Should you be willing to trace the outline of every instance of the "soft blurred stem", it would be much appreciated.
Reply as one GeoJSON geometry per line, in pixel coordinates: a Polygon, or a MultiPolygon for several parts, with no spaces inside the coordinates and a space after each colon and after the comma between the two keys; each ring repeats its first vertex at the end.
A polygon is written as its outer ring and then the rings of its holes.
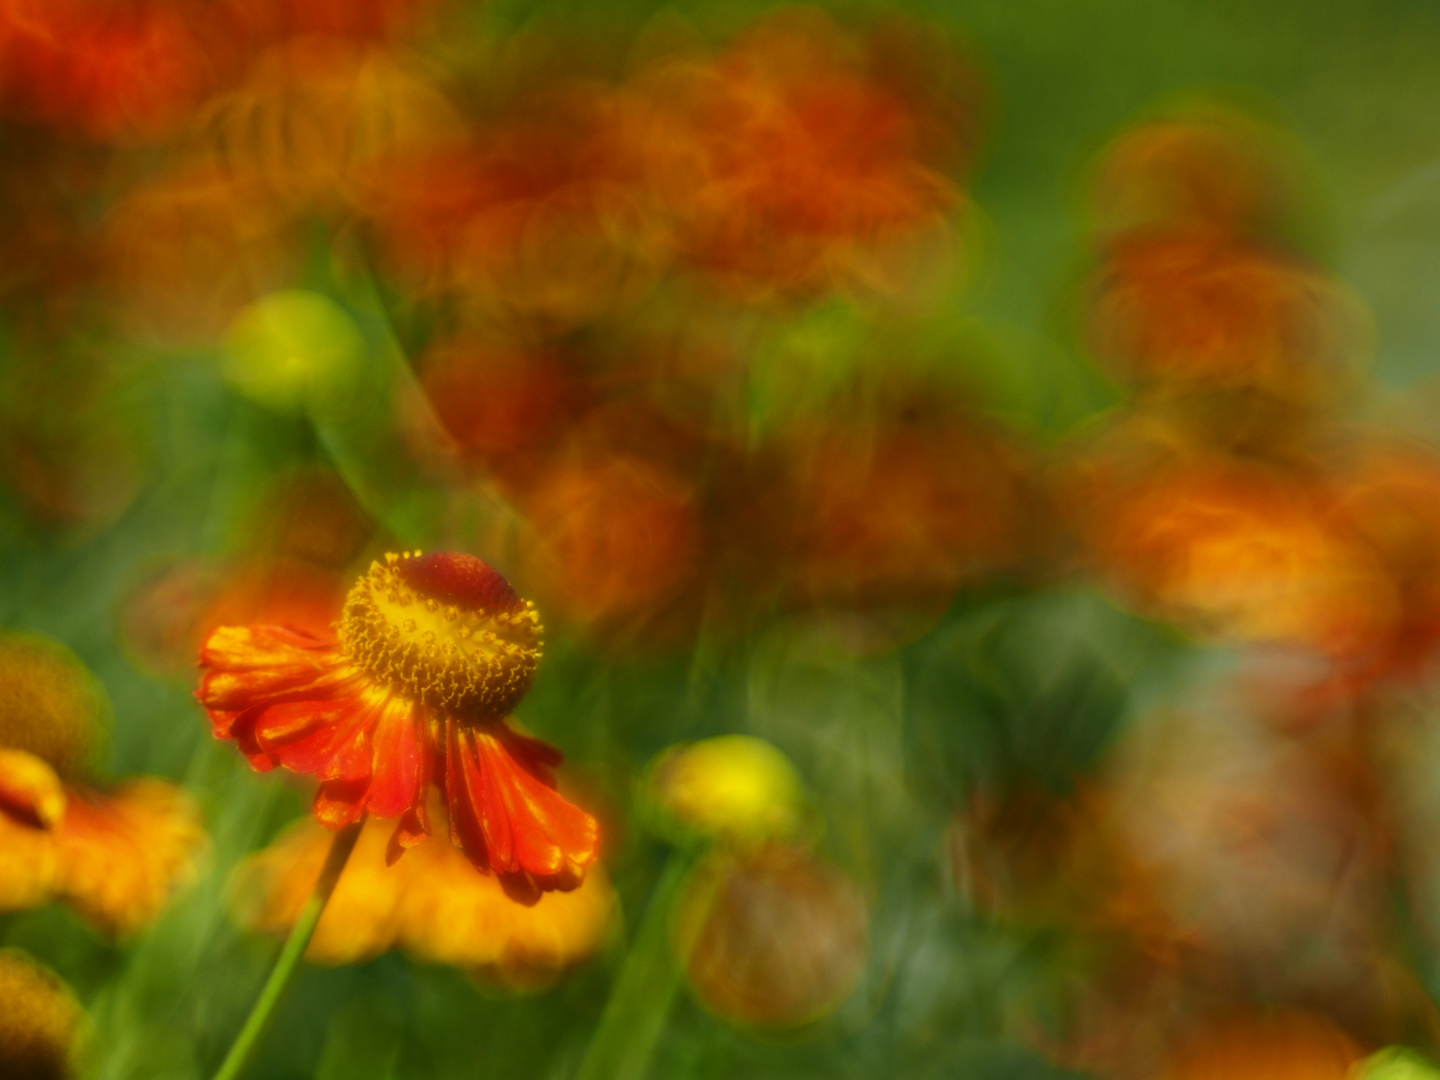
{"type": "Polygon", "coordinates": [[[675,956],[670,937],[671,915],[675,902],[704,851],[700,847],[674,850],[658,881],[577,1075],[577,1080],[642,1080],[681,981],[683,959],[675,956]]]}
{"type": "Polygon", "coordinates": [[[364,823],[363,819],[337,831],[314,889],[289,936],[263,989],[244,1025],[213,1080],[236,1080],[245,1069],[265,1032],[276,1007],[292,980],[307,946],[355,845],[364,823]]]}

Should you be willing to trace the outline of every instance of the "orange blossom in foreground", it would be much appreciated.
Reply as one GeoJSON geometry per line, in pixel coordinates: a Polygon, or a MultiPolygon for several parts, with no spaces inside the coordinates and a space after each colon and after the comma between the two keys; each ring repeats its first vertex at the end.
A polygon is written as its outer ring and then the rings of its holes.
{"type": "Polygon", "coordinates": [[[376,561],[351,590],[332,638],[274,625],[217,628],[202,649],[201,664],[207,670],[197,695],[209,713],[217,737],[235,739],[255,769],[265,772],[279,765],[321,780],[313,809],[318,821],[335,830],[366,815],[400,818],[386,855],[391,863],[432,831],[424,802],[432,782],[445,793],[452,840],[482,872],[495,871],[512,896],[533,902],[543,890],[575,888],[597,855],[598,831],[595,819],[558,795],[550,769],[562,760],[558,750],[510,730],[503,720],[529,689],[540,653],[541,629],[533,604],[520,598],[500,574],[472,555],[416,553],[376,561]]]}

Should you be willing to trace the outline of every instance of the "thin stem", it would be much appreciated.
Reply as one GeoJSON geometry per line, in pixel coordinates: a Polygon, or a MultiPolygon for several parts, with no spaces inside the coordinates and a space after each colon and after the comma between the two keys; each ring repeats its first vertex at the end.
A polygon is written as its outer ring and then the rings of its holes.
{"type": "Polygon", "coordinates": [[[268,1026],[277,1005],[297,971],[299,963],[355,845],[364,823],[363,819],[337,831],[314,889],[284,945],[272,971],[245,1023],[213,1080],[236,1080],[247,1066],[268,1026]]]}
{"type": "Polygon", "coordinates": [[[672,852],[653,891],[577,1076],[577,1080],[642,1080],[680,984],[682,968],[670,941],[671,911],[699,856],[696,850],[677,850],[672,852]]]}

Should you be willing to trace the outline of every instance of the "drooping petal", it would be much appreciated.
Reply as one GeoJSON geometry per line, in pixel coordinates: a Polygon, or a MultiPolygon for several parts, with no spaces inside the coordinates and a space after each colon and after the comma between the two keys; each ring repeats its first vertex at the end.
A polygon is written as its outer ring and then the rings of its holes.
{"type": "Polygon", "coordinates": [[[373,722],[374,705],[363,698],[352,698],[333,703],[293,703],[268,709],[256,727],[256,741],[274,761],[298,773],[314,773],[322,779],[357,779],[370,774],[368,730],[373,722]]]}
{"type": "Polygon", "coordinates": [[[368,776],[358,781],[333,780],[322,783],[314,798],[313,811],[318,822],[328,828],[337,830],[360,819],[365,810],[370,781],[368,776]]]}
{"type": "Polygon", "coordinates": [[[373,767],[372,782],[367,804],[369,812],[378,817],[387,818],[399,815],[418,803],[423,803],[424,787],[427,781],[420,712],[417,706],[401,699],[391,698],[380,711],[373,733],[373,767]]]}
{"type": "Polygon", "coordinates": [[[503,794],[514,838],[516,860],[526,871],[541,877],[549,877],[569,871],[580,871],[596,859],[599,829],[594,818],[569,802],[543,780],[527,771],[513,758],[499,738],[485,732],[476,732],[475,743],[482,767],[492,778],[503,794]]]}
{"type": "Polygon", "coordinates": [[[386,855],[386,865],[393,866],[406,851],[426,841],[431,833],[431,823],[426,805],[422,802],[409,808],[401,817],[387,844],[386,855]]]}
{"type": "Polygon", "coordinates": [[[446,782],[453,838],[477,867],[494,869],[516,887],[525,879],[519,898],[532,903],[538,892],[577,885],[585,868],[597,858],[598,828],[593,817],[563,799],[544,779],[527,770],[507,749],[502,730],[463,730],[452,721],[447,742],[446,782]]]}
{"type": "Polygon", "coordinates": [[[427,803],[428,790],[432,782],[443,779],[436,776],[436,740],[439,735],[436,724],[422,706],[417,709],[416,721],[419,750],[421,756],[413,802],[401,816],[387,846],[386,857],[387,865],[393,865],[405,851],[426,841],[432,832],[427,803]]]}
{"type": "Polygon", "coordinates": [[[492,867],[498,872],[508,874],[518,873],[522,868],[516,861],[511,809],[506,795],[501,789],[494,771],[485,767],[482,759],[475,749],[477,738],[473,732],[466,731],[462,739],[462,769],[470,803],[486,842],[492,867]]]}
{"type": "Polygon", "coordinates": [[[511,756],[524,769],[552,788],[557,785],[551,770],[563,763],[564,755],[560,750],[542,741],[520,733],[505,725],[497,729],[496,733],[511,756]]]}
{"type": "Polygon", "coordinates": [[[444,721],[446,739],[444,781],[450,825],[451,843],[462,850],[477,869],[487,873],[491,872],[491,862],[484,835],[471,799],[464,774],[464,739],[460,723],[452,717],[446,717],[444,721]]]}

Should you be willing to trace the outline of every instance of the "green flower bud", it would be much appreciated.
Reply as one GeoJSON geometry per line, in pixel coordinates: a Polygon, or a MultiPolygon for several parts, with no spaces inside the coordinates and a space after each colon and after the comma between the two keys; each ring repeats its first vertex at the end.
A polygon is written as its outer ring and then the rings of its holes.
{"type": "Polygon", "coordinates": [[[240,311],[227,332],[222,353],[222,374],[235,392],[263,406],[280,411],[308,411],[320,418],[340,418],[353,412],[359,404],[365,371],[366,343],[354,321],[344,309],[322,294],[300,290],[287,290],[268,294],[240,311]]]}
{"type": "Polygon", "coordinates": [[[1440,1080],[1440,1068],[1417,1051],[1406,1047],[1392,1046],[1381,1050],[1362,1061],[1354,1072],[1354,1080],[1440,1080]]]}
{"type": "Polygon", "coordinates": [[[678,842],[705,837],[743,844],[788,838],[798,833],[805,814],[805,794],[800,777],[788,759],[770,743],[750,736],[728,735],[672,747],[657,758],[647,774],[646,791],[657,832],[678,842]]]}

